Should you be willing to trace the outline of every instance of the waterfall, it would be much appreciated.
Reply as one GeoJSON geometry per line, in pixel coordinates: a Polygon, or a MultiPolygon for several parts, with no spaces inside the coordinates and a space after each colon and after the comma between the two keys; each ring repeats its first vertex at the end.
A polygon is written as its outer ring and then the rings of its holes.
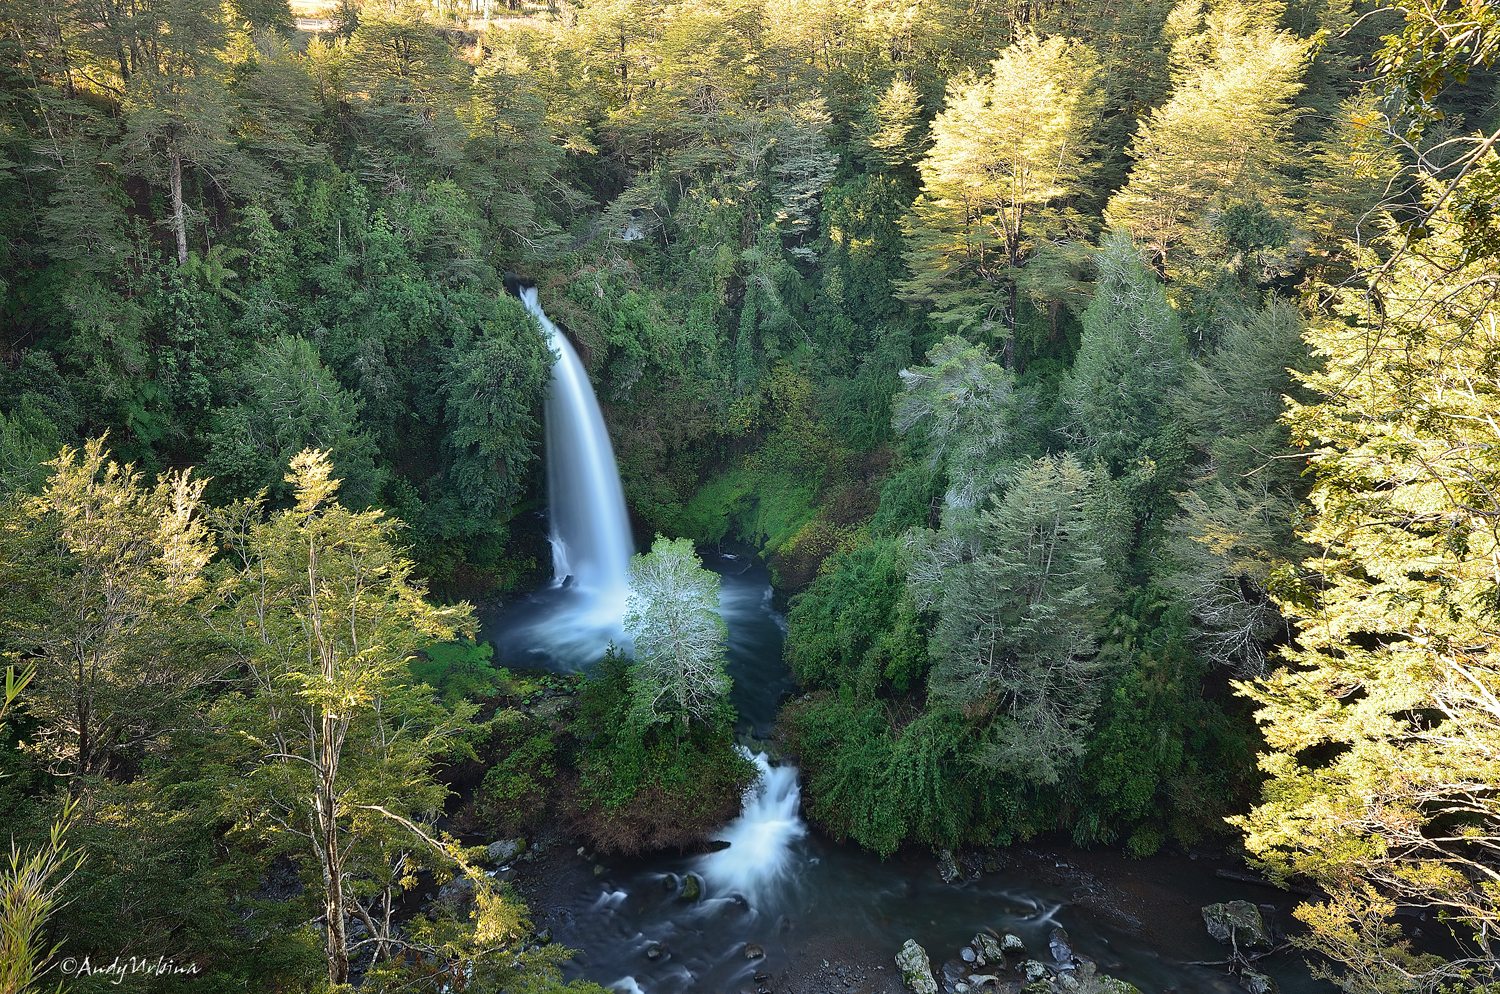
{"type": "Polygon", "coordinates": [[[743,754],[754,762],[760,776],[745,792],[741,814],[717,835],[717,840],[728,843],[727,847],[703,857],[698,866],[705,880],[713,890],[742,893],[754,904],[791,869],[794,858],[792,845],[806,834],[806,826],[799,814],[800,792],[797,768],[787,765],[773,767],[763,753],[752,755],[742,748],[743,754]]]}
{"type": "Polygon", "coordinates": [[[524,287],[519,298],[539,322],[559,358],[554,365],[545,410],[549,518],[555,583],[567,583],[591,602],[597,620],[621,622],[629,586],[629,566],[634,547],[616,460],[598,402],[575,350],[540,307],[536,287],[524,287]]]}

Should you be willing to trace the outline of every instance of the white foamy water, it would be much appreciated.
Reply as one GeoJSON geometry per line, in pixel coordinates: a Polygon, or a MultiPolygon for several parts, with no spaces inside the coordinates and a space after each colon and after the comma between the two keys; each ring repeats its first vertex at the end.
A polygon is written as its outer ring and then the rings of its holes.
{"type": "Polygon", "coordinates": [[[772,766],[764,754],[753,754],[741,749],[757,768],[760,777],[746,790],[741,814],[715,837],[728,846],[701,858],[698,865],[710,891],[742,893],[754,906],[767,895],[768,891],[788,874],[796,859],[794,844],[806,834],[806,826],[799,814],[800,788],[797,769],[791,765],[772,766]]]}

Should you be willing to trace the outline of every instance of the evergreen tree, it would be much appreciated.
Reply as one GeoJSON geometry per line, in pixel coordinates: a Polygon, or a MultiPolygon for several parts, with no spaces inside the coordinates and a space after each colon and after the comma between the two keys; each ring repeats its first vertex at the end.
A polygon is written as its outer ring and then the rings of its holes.
{"type": "Polygon", "coordinates": [[[928,365],[901,370],[902,390],[893,404],[892,425],[897,434],[906,438],[915,451],[924,455],[931,470],[944,472],[948,481],[947,506],[973,508],[993,486],[995,477],[1011,454],[1012,434],[1009,417],[1013,400],[1013,377],[993,361],[988,351],[957,336],[947,336],[927,353],[928,365]]]}
{"type": "Polygon", "coordinates": [[[1167,300],[1163,287],[1142,261],[1140,254],[1127,236],[1111,234],[1096,258],[1099,272],[1093,300],[1083,315],[1083,332],[1074,365],[1062,388],[1066,435],[1088,458],[1102,461],[1114,475],[1132,473],[1145,482],[1155,478],[1162,462],[1173,455],[1169,439],[1173,418],[1171,398],[1186,374],[1186,345],[1177,315],[1167,300]]]}
{"type": "Polygon", "coordinates": [[[1500,468],[1493,416],[1500,404],[1493,371],[1500,344],[1496,294],[1500,255],[1474,251],[1475,236],[1496,224],[1463,217],[1464,184],[1447,203],[1434,183],[1427,227],[1413,236],[1388,215],[1377,246],[1348,248],[1365,282],[1333,290],[1337,312],[1313,323],[1308,338],[1323,367],[1302,377],[1316,398],[1291,405],[1287,418],[1294,440],[1311,448],[1313,514],[1302,535],[1322,553],[1307,563],[1317,578],[1305,600],[1287,605],[1300,616],[1284,668],[1240,689],[1255,701],[1268,748],[1260,762],[1267,776],[1260,805],[1240,820],[1250,852],[1276,874],[1310,876],[1329,896],[1296,911],[1310,931],[1300,942],[1341,966],[1340,982],[1348,991],[1387,992],[1483,988],[1500,958],[1500,896],[1493,855],[1500,846],[1500,679],[1496,609],[1500,468]],[[1458,954],[1447,958],[1415,949],[1393,915],[1401,905],[1435,909],[1427,928],[1445,927],[1458,954]]]}
{"type": "Polygon", "coordinates": [[[932,124],[932,146],[921,164],[922,194],[913,207],[907,261],[912,276],[899,288],[904,298],[930,304],[932,321],[956,331],[990,333],[999,320],[1007,365],[1014,365],[1014,329],[1019,301],[1018,270],[1045,242],[1080,232],[1082,222],[1068,209],[1090,171],[1088,156],[1102,107],[1095,56],[1081,44],[1062,38],[1040,40],[1028,34],[1004,50],[985,77],[951,85],[945,107],[932,124]]]}
{"type": "Polygon", "coordinates": [[[248,494],[264,488],[281,500],[289,495],[284,469],[294,455],[310,446],[330,451],[343,478],[348,500],[355,506],[367,506],[377,501],[382,475],[375,465],[375,446],[362,428],[357,399],[340,385],[322,361],[315,346],[303,339],[284,336],[262,344],[241,370],[245,397],[240,403],[217,412],[208,438],[209,452],[204,469],[228,487],[229,493],[248,494]]]}
{"type": "Polygon", "coordinates": [[[925,127],[918,93],[909,80],[898,76],[865,111],[855,125],[856,136],[865,147],[863,154],[873,168],[886,171],[903,171],[915,165],[925,148],[925,127]]]}
{"type": "Polygon", "coordinates": [[[1293,101],[1300,89],[1308,43],[1274,28],[1234,3],[1212,9],[1205,19],[1197,2],[1178,7],[1174,54],[1177,76],[1170,98],[1144,119],[1129,150],[1133,164],[1127,184],[1110,199],[1104,218],[1112,226],[1126,229],[1145,246],[1161,272],[1174,280],[1198,277],[1200,268],[1226,256],[1236,218],[1262,217],[1274,223],[1286,219],[1285,169],[1289,153],[1287,142],[1293,101]]]}
{"type": "Polygon", "coordinates": [[[1005,491],[980,513],[973,553],[952,560],[955,545],[927,539],[916,555],[929,561],[913,567],[912,587],[919,608],[937,610],[937,621],[931,636],[932,671],[928,681],[930,694],[988,729],[976,757],[983,764],[1043,785],[1056,783],[1066,768],[1083,753],[1093,711],[1100,700],[1103,674],[1097,655],[1113,584],[1096,539],[1091,476],[1072,456],[1039,459],[1016,471],[1005,491]]]}

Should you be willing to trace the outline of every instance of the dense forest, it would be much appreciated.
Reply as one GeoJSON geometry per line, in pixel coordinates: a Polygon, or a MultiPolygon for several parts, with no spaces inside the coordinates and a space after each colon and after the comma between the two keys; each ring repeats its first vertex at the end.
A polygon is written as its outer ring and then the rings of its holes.
{"type": "Polygon", "coordinates": [[[0,0],[0,652],[6,659],[0,805],[12,855],[0,869],[0,991],[590,991],[473,843],[556,819],[604,853],[701,845],[756,775],[736,747],[715,578],[694,552],[732,539],[755,547],[789,603],[785,656],[799,687],[777,724],[777,746],[801,767],[806,816],[827,837],[881,854],[997,847],[1046,836],[1143,855],[1210,842],[1239,849],[1254,870],[1304,893],[1292,942],[1349,994],[1500,992],[1500,217],[1500,6],[1478,0],[778,0],[0,0]],[[635,652],[610,652],[586,679],[522,672],[479,638],[474,609],[545,581],[543,410],[553,356],[515,284],[527,282],[579,351],[605,410],[640,543],[626,623],[635,652]],[[155,971],[64,975],[60,962],[125,956],[170,964],[155,971]],[[463,882],[469,900],[413,909],[409,894],[463,882]],[[563,698],[567,720],[541,719],[527,701],[563,698]]]}

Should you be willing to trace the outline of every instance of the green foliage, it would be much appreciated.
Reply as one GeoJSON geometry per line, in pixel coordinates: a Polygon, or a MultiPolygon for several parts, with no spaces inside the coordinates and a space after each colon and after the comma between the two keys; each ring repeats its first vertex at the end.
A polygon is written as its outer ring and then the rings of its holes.
{"type": "MultiPolygon", "coordinates": [[[[921,165],[923,193],[914,204],[907,261],[912,276],[900,287],[904,298],[931,304],[930,320],[960,333],[985,334],[998,322],[1013,330],[1016,325],[1019,267],[1046,242],[1077,234],[1082,224],[1065,205],[1076,195],[1089,170],[1088,150],[1104,104],[1097,82],[1098,60],[1089,48],[1061,36],[1042,40],[1027,32],[1000,53],[988,75],[978,80],[959,79],[951,82],[945,108],[933,122],[933,145],[921,165]],[[1008,287],[1008,304],[1002,312],[996,288],[1008,287]]],[[[1014,360],[1008,336],[1006,358],[1014,360]]]]}
{"type": "Polygon", "coordinates": [[[787,659],[801,684],[812,687],[837,686],[844,672],[852,670],[852,680],[868,694],[885,683],[901,694],[913,689],[927,668],[925,637],[906,592],[908,554],[898,540],[884,539],[860,546],[835,558],[809,589],[794,600],[788,618],[787,659]]]}
{"type": "Polygon", "coordinates": [[[434,643],[424,648],[409,661],[408,667],[415,682],[431,686],[449,706],[465,700],[480,700],[511,691],[514,685],[510,672],[493,664],[493,645],[487,642],[479,642],[470,638],[434,643]]]}
{"type": "Polygon", "coordinates": [[[644,725],[619,719],[631,708],[635,678],[627,661],[611,654],[598,666],[579,694],[579,715],[574,730],[581,746],[576,804],[579,830],[601,851],[630,853],[698,844],[738,810],[741,795],[754,776],[754,767],[735,749],[731,713],[724,704],[717,713],[684,729],[675,725],[655,723],[644,725]]]}
{"type": "Polygon", "coordinates": [[[496,735],[499,760],[486,771],[475,801],[478,816],[489,826],[496,826],[505,831],[529,832],[535,829],[547,815],[558,769],[556,731],[548,724],[528,717],[510,718],[500,715],[500,728],[496,735]]]}
{"type": "Polygon", "coordinates": [[[1307,338],[1322,366],[1298,376],[1313,398],[1290,406],[1285,419],[1295,441],[1311,448],[1312,511],[1299,536],[1324,552],[1306,563],[1315,580],[1305,597],[1284,604],[1298,618],[1283,667],[1238,688],[1255,703],[1267,746],[1259,761],[1267,777],[1259,806],[1236,820],[1257,860],[1278,874],[1307,876],[1328,890],[1328,900],[1301,906],[1297,915],[1311,928],[1303,943],[1337,963],[1340,983],[1350,991],[1408,991],[1445,984],[1468,986],[1491,973],[1500,903],[1486,851],[1500,835],[1497,690],[1494,562],[1500,474],[1489,421],[1498,399],[1490,370],[1500,349],[1493,286],[1499,258],[1473,253],[1463,225],[1434,184],[1427,200],[1429,224],[1412,234],[1388,215],[1376,245],[1348,247],[1359,268],[1359,284],[1329,290],[1336,310],[1312,323],[1307,338]],[[1392,918],[1398,904],[1421,903],[1439,909],[1460,955],[1443,958],[1414,952],[1392,918]]]}

